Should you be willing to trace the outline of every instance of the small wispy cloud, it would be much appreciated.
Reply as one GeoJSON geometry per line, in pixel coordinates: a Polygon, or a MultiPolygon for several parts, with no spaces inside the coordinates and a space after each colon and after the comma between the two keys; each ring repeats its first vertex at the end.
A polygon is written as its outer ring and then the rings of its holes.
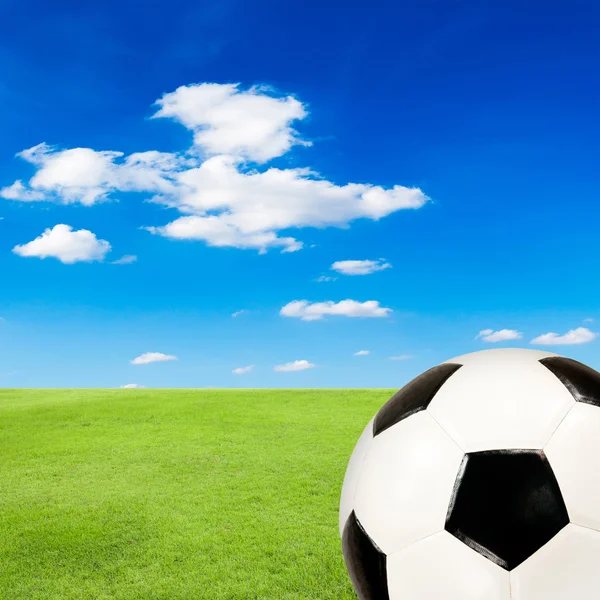
{"type": "Polygon", "coordinates": [[[390,355],[389,360],[400,361],[408,360],[414,358],[414,356],[409,354],[403,354],[401,355],[391,356],[390,355]]]}
{"type": "Polygon", "coordinates": [[[351,299],[347,299],[336,303],[331,301],[312,303],[306,300],[299,300],[293,301],[284,306],[280,311],[281,316],[299,318],[306,321],[317,320],[321,319],[326,315],[352,317],[375,318],[388,317],[393,310],[389,308],[380,307],[378,301],[371,300],[362,303],[351,299]]]}
{"type": "Polygon", "coordinates": [[[0,373],[0,377],[6,377],[14,375],[20,373],[20,371],[13,371],[9,372],[4,372],[0,373]]]}
{"type": "Polygon", "coordinates": [[[241,309],[241,310],[234,312],[231,316],[235,318],[236,317],[240,316],[240,315],[248,313],[249,312],[245,309],[241,309]]]}
{"type": "Polygon", "coordinates": [[[376,261],[370,260],[354,260],[336,261],[331,266],[331,270],[347,275],[367,275],[379,271],[387,269],[393,266],[382,258],[376,261]]]}
{"type": "Polygon", "coordinates": [[[366,356],[370,354],[370,351],[368,350],[361,350],[354,353],[354,356],[366,356]]]}
{"type": "Polygon", "coordinates": [[[475,338],[476,339],[482,339],[484,342],[495,343],[503,341],[520,339],[524,336],[522,333],[516,330],[508,329],[503,329],[495,331],[492,329],[486,329],[479,332],[475,338]]]}
{"type": "Polygon", "coordinates": [[[334,277],[325,275],[321,275],[314,280],[317,282],[327,282],[334,281],[338,278],[334,277]]]}
{"type": "Polygon", "coordinates": [[[582,321],[585,323],[591,323],[595,321],[595,319],[593,318],[586,318],[582,321]]]}
{"type": "Polygon", "coordinates": [[[571,345],[587,343],[592,341],[597,338],[599,334],[591,331],[588,328],[580,327],[569,331],[564,336],[557,333],[551,332],[541,335],[531,340],[530,344],[545,345],[571,345]]]}
{"type": "Polygon", "coordinates": [[[145,388],[146,386],[134,383],[131,383],[127,384],[120,386],[121,389],[136,389],[145,388]]]}
{"type": "Polygon", "coordinates": [[[119,259],[116,260],[111,262],[110,264],[116,265],[120,265],[131,264],[137,261],[137,256],[135,255],[125,255],[119,259]]]}
{"type": "Polygon", "coordinates": [[[239,375],[248,373],[252,371],[254,367],[254,365],[248,365],[250,366],[241,367],[233,369],[233,373],[239,375]]]}
{"type": "Polygon", "coordinates": [[[159,352],[147,352],[137,357],[130,362],[135,365],[148,364],[148,363],[169,361],[178,360],[177,356],[164,354],[159,352]]]}
{"type": "Polygon", "coordinates": [[[299,371],[308,369],[316,367],[316,365],[305,360],[295,360],[297,361],[290,362],[280,365],[275,366],[273,369],[274,371],[285,372],[299,371]]]}

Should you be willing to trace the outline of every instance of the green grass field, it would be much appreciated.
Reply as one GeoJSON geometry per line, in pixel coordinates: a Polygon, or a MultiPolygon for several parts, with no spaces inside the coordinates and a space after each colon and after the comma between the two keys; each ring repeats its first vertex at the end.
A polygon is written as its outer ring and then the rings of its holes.
{"type": "Polygon", "coordinates": [[[128,600],[350,600],[355,598],[344,566],[338,532],[338,503],[345,469],[352,449],[366,423],[395,390],[124,390],[0,390],[0,599],[5,600],[128,600]]]}

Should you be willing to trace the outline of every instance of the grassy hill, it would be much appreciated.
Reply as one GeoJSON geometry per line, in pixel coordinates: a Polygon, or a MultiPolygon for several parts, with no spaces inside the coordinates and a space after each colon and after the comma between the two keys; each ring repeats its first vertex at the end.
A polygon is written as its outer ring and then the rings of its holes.
{"type": "Polygon", "coordinates": [[[0,599],[5,600],[351,600],[355,597],[345,571],[338,533],[338,502],[347,461],[363,427],[394,390],[161,390],[127,389],[123,390],[0,390],[0,599]]]}

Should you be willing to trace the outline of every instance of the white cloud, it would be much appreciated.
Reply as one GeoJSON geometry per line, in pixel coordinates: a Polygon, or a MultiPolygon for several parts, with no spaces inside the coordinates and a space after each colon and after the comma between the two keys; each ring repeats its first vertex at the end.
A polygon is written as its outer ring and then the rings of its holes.
{"type": "Polygon", "coordinates": [[[586,323],[591,323],[595,321],[595,319],[593,318],[587,318],[582,321],[586,323]]]}
{"type": "Polygon", "coordinates": [[[508,329],[503,329],[495,331],[491,329],[487,329],[479,332],[475,339],[481,339],[486,342],[494,343],[504,341],[521,339],[523,334],[519,331],[508,329]]]}
{"type": "Polygon", "coordinates": [[[18,153],[18,156],[37,167],[37,171],[25,186],[19,179],[10,186],[0,189],[0,197],[7,199],[28,202],[44,200],[64,204],[78,203],[89,206],[106,200],[111,192],[120,191],[132,191],[167,194],[174,193],[176,188],[174,178],[177,172],[186,165],[197,165],[197,160],[188,159],[172,154],[153,151],[134,153],[125,158],[123,152],[107,151],[98,151],[88,148],[76,148],[60,150],[45,143],[42,143],[18,153]]]}
{"type": "Polygon", "coordinates": [[[593,341],[599,334],[591,331],[583,326],[569,331],[566,334],[562,335],[552,332],[541,335],[531,340],[530,344],[547,345],[570,345],[587,343],[593,341]]]}
{"type": "Polygon", "coordinates": [[[135,365],[146,364],[154,362],[160,362],[167,361],[178,360],[177,356],[164,354],[159,352],[147,352],[137,357],[130,362],[135,365]]]}
{"type": "Polygon", "coordinates": [[[390,360],[401,361],[408,360],[414,358],[414,356],[412,355],[407,354],[403,354],[401,355],[393,356],[389,357],[390,360]]]}
{"type": "Polygon", "coordinates": [[[338,278],[324,275],[322,275],[315,279],[316,282],[327,282],[334,281],[338,278]]]}
{"type": "Polygon", "coordinates": [[[221,247],[234,247],[242,249],[258,249],[261,254],[266,253],[268,247],[281,247],[283,252],[293,252],[302,248],[302,243],[291,237],[279,238],[276,233],[269,231],[246,232],[236,224],[231,222],[231,216],[211,216],[206,217],[194,216],[181,217],[163,227],[147,227],[146,229],[152,233],[173,239],[202,240],[210,246],[221,247]]]}
{"type": "Polygon", "coordinates": [[[62,196],[64,202],[69,203],[78,201],[85,205],[91,205],[104,198],[106,194],[105,187],[110,185],[109,176],[115,158],[122,156],[120,152],[97,152],[88,148],[75,148],[57,152],[44,143],[19,153],[21,157],[40,168],[29,182],[34,194],[43,191],[50,191],[62,196]]]}
{"type": "Polygon", "coordinates": [[[137,384],[135,383],[129,383],[131,384],[127,384],[120,386],[120,388],[125,389],[144,388],[147,386],[137,384]]]}
{"type": "Polygon", "coordinates": [[[304,105],[292,96],[276,97],[266,87],[255,86],[247,90],[241,90],[238,84],[224,84],[204,83],[179,87],[175,92],[165,94],[155,103],[161,107],[153,117],[167,117],[177,120],[194,133],[194,145],[200,147],[207,155],[230,154],[261,163],[284,154],[295,144],[312,145],[301,139],[291,125],[293,121],[304,119],[307,115],[304,105]]]}
{"type": "Polygon", "coordinates": [[[288,234],[289,230],[311,227],[346,227],[356,219],[378,220],[399,210],[421,208],[429,199],[420,189],[396,185],[388,189],[367,183],[348,183],[342,186],[326,180],[309,168],[250,168],[246,160],[261,162],[283,155],[295,144],[304,144],[291,127],[291,123],[306,116],[305,107],[291,96],[277,96],[260,86],[243,91],[236,85],[201,84],[181,87],[160,99],[156,117],[167,117],[180,121],[194,133],[195,146],[180,154],[151,151],[135,153],[128,156],[116,151],[97,151],[90,148],[58,149],[42,143],[18,154],[38,170],[27,183],[18,181],[0,191],[0,196],[13,200],[30,201],[44,200],[66,204],[77,202],[88,206],[115,196],[119,192],[142,192],[150,196],[151,201],[179,210],[181,216],[165,225],[144,227],[150,232],[173,239],[202,240],[209,246],[254,249],[264,254],[269,248],[279,248],[286,253],[303,248],[303,242],[288,234]]]}
{"type": "Polygon", "coordinates": [[[332,264],[331,269],[340,273],[347,275],[366,275],[392,267],[391,263],[385,262],[382,258],[378,261],[368,260],[353,260],[337,261],[332,264]]]}
{"type": "Polygon", "coordinates": [[[388,317],[393,309],[380,307],[378,301],[370,300],[362,303],[351,299],[347,299],[336,303],[331,301],[312,303],[306,300],[299,300],[293,301],[284,306],[280,311],[280,315],[288,317],[293,317],[308,321],[321,319],[326,315],[340,315],[348,317],[360,317],[375,318],[388,317]]]}
{"type": "Polygon", "coordinates": [[[24,257],[37,257],[41,258],[54,257],[66,264],[79,262],[102,261],[111,248],[110,243],[105,240],[99,240],[91,231],[83,229],[74,231],[71,226],[64,224],[57,224],[52,229],[48,228],[41,235],[30,242],[22,245],[18,245],[13,248],[13,252],[24,257]]]}
{"type": "Polygon", "coordinates": [[[361,350],[354,353],[354,356],[365,356],[370,354],[370,351],[368,350],[361,350]]]}
{"type": "Polygon", "coordinates": [[[290,362],[280,365],[274,366],[274,371],[285,372],[299,371],[313,368],[317,365],[311,363],[306,360],[295,360],[297,361],[290,362]]]}
{"type": "Polygon", "coordinates": [[[23,184],[21,180],[17,180],[11,185],[0,189],[0,197],[10,200],[17,200],[27,202],[44,200],[44,193],[39,191],[32,190],[25,186],[23,184]]]}
{"type": "Polygon", "coordinates": [[[137,256],[135,255],[124,255],[124,256],[117,260],[111,262],[110,264],[119,265],[131,264],[137,261],[137,256]]]}
{"type": "Polygon", "coordinates": [[[248,311],[245,309],[241,309],[241,310],[234,312],[231,316],[235,318],[236,317],[241,316],[239,315],[246,314],[248,311]]]}
{"type": "Polygon", "coordinates": [[[230,156],[214,156],[197,168],[191,168],[179,175],[180,193],[176,198],[163,197],[154,200],[179,208],[185,215],[161,227],[149,227],[148,231],[175,239],[189,239],[202,240],[213,246],[233,246],[241,248],[254,248],[264,253],[269,247],[279,247],[288,252],[299,250],[303,244],[294,237],[278,237],[278,231],[304,227],[344,227],[351,221],[360,218],[379,219],[398,210],[421,207],[427,199],[419,189],[396,186],[389,190],[366,184],[350,184],[339,186],[317,177],[307,169],[282,169],[271,168],[263,172],[253,171],[241,171],[238,161],[230,156]]]}
{"type": "Polygon", "coordinates": [[[247,366],[233,369],[232,373],[240,375],[248,373],[252,371],[254,367],[254,365],[251,365],[247,366]]]}

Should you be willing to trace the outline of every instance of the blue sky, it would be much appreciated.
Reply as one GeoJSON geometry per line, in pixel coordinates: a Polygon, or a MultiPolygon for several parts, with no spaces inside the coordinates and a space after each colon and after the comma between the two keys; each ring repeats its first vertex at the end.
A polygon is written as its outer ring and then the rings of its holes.
{"type": "Polygon", "coordinates": [[[593,2],[462,2],[286,3],[269,1],[49,3],[7,0],[0,9],[0,370],[1,387],[116,387],[132,383],[150,387],[398,387],[423,370],[454,355],[497,346],[541,347],[599,366],[598,193],[600,10],[593,2]]]}

